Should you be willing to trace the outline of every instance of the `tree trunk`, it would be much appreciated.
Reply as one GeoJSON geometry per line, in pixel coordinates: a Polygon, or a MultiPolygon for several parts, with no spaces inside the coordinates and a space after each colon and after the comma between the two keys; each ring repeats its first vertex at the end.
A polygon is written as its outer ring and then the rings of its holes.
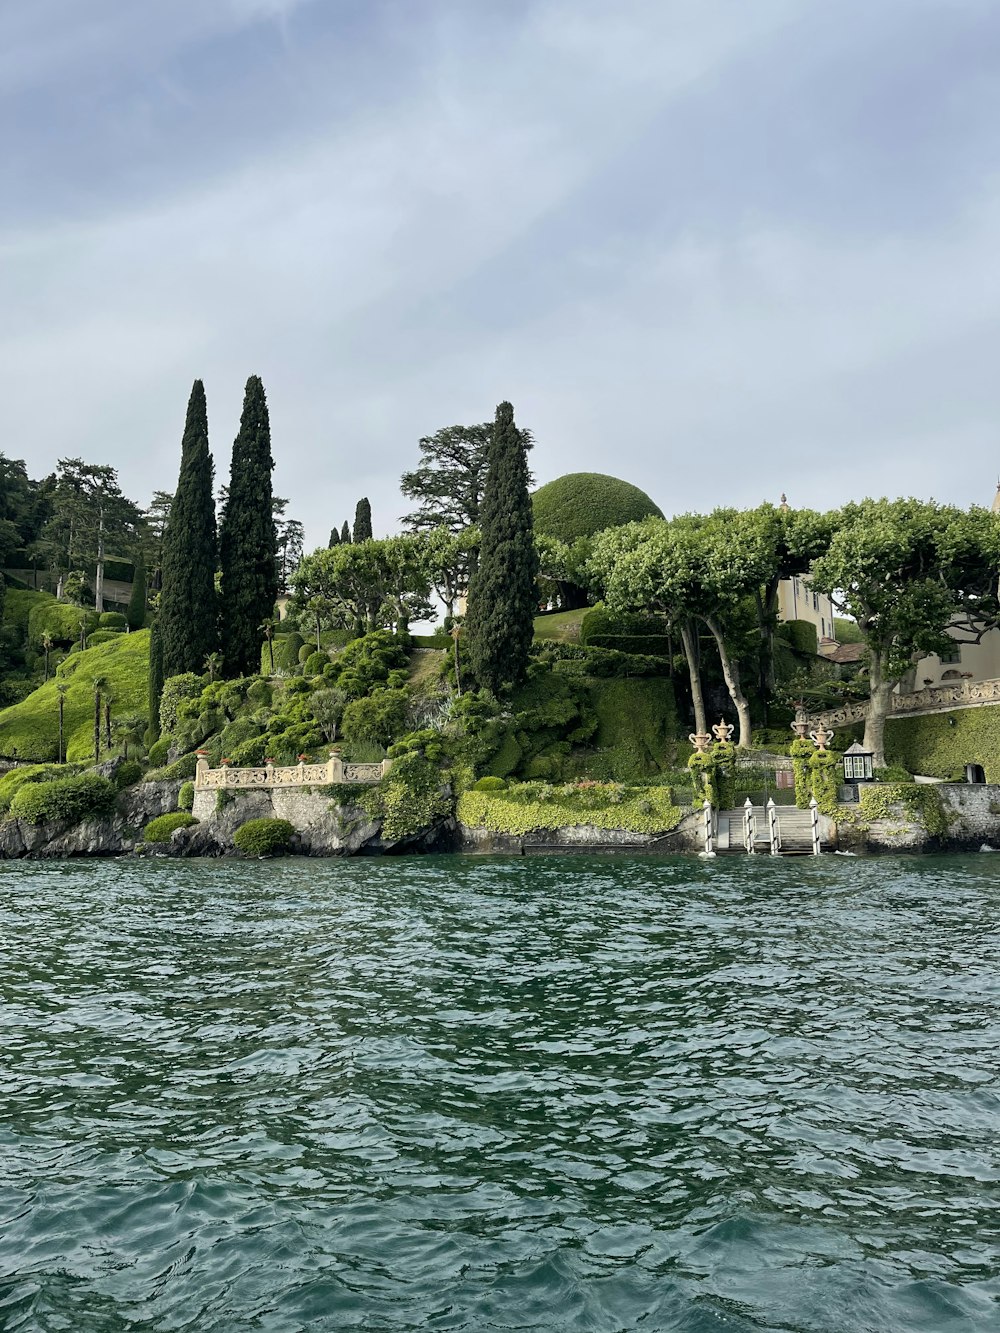
{"type": "Polygon", "coordinates": [[[732,701],[736,709],[739,725],[738,749],[750,749],[752,728],[748,703],[741,687],[738,664],[735,659],[731,657],[725,644],[721,629],[714,617],[704,617],[705,623],[714,637],[719,654],[725,681],[732,701]]]}
{"type": "Polygon", "coordinates": [[[103,605],[104,583],[104,562],[105,558],[104,543],[104,537],[103,508],[99,517],[95,581],[95,610],[100,614],[104,609],[103,605]]]}
{"type": "Polygon", "coordinates": [[[101,738],[101,697],[100,693],[95,692],[94,735],[94,742],[95,762],[99,762],[100,758],[101,738]]]}
{"type": "Polygon", "coordinates": [[[112,747],[111,720],[112,703],[110,698],[106,698],[104,704],[105,736],[105,746],[109,753],[112,747]]]}
{"type": "Polygon", "coordinates": [[[684,655],[688,666],[695,719],[695,732],[708,735],[706,716],[699,669],[698,668],[696,638],[690,621],[683,621],[680,626],[680,631],[684,655]]]}
{"type": "Polygon", "coordinates": [[[60,694],[58,703],[59,723],[58,753],[59,757],[58,761],[61,765],[64,761],[64,698],[60,694]]]}
{"type": "Polygon", "coordinates": [[[877,768],[886,768],[885,745],[885,729],[889,708],[889,699],[895,682],[886,679],[884,656],[872,650],[870,660],[870,699],[864,734],[863,747],[873,753],[873,766],[877,768]]]}

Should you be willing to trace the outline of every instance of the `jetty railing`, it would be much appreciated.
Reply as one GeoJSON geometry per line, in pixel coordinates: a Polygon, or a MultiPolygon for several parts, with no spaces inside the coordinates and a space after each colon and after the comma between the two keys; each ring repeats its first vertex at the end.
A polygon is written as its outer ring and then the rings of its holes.
{"type": "Polygon", "coordinates": [[[373,784],[379,782],[391,768],[391,760],[372,763],[357,763],[345,762],[333,751],[324,763],[312,763],[301,760],[293,766],[277,766],[268,760],[263,767],[237,767],[226,765],[216,769],[210,767],[207,753],[199,751],[194,784],[196,790],[215,789],[270,789],[355,783],[360,784],[373,784]]]}

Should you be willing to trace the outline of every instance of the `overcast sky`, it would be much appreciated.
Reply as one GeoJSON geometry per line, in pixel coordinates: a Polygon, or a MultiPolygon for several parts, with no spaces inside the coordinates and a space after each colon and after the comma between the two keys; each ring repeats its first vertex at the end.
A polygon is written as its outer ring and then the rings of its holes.
{"type": "Polygon", "coordinates": [[[146,0],[9,0],[0,7],[0,369],[4,449],[42,476],[65,454],[117,465],[125,491],[140,502],[175,485],[184,412],[192,379],[204,378],[218,479],[225,481],[247,375],[260,373],[269,395],[277,488],[317,545],[369,495],[377,534],[391,531],[403,511],[397,478],[416,462],[418,437],[445,425],[486,420],[505,397],[537,439],[531,462],[540,483],[572,470],[608,471],[644,487],[667,513],[778,498],[823,507],[863,494],[914,494],[963,503],[991,501],[1000,465],[1000,7],[992,0],[146,0]]]}

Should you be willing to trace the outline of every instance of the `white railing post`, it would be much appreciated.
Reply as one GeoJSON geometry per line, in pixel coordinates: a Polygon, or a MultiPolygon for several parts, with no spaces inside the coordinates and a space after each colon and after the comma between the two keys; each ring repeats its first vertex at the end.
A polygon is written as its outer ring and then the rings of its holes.
{"type": "Polygon", "coordinates": [[[207,751],[199,750],[197,753],[197,758],[195,778],[195,789],[204,788],[207,784],[206,777],[210,769],[208,755],[207,751]]]}
{"type": "Polygon", "coordinates": [[[810,802],[811,827],[812,845],[813,855],[821,855],[821,842],[819,828],[819,814],[818,805],[814,796],[810,802]]]}
{"type": "Polygon", "coordinates": [[[713,809],[711,802],[706,798],[703,803],[704,837],[704,845],[702,855],[706,857],[714,857],[715,853],[713,845],[713,830],[714,826],[713,809]]]}
{"type": "Polygon", "coordinates": [[[776,806],[773,797],[768,800],[766,809],[771,855],[780,855],[781,848],[780,829],[776,806]]]}
{"type": "Polygon", "coordinates": [[[755,820],[751,798],[747,796],[744,805],[744,844],[747,854],[755,854],[755,820]]]}

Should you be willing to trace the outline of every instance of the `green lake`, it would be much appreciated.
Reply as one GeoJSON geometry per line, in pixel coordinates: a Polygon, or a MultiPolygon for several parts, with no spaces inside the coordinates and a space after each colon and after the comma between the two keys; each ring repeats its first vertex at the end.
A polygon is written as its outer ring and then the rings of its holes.
{"type": "Polygon", "coordinates": [[[253,862],[99,861],[0,864],[0,1329],[91,1333],[142,1330],[601,1330],[963,1333],[1000,1327],[1000,855],[879,859],[431,858],[253,862]]]}

